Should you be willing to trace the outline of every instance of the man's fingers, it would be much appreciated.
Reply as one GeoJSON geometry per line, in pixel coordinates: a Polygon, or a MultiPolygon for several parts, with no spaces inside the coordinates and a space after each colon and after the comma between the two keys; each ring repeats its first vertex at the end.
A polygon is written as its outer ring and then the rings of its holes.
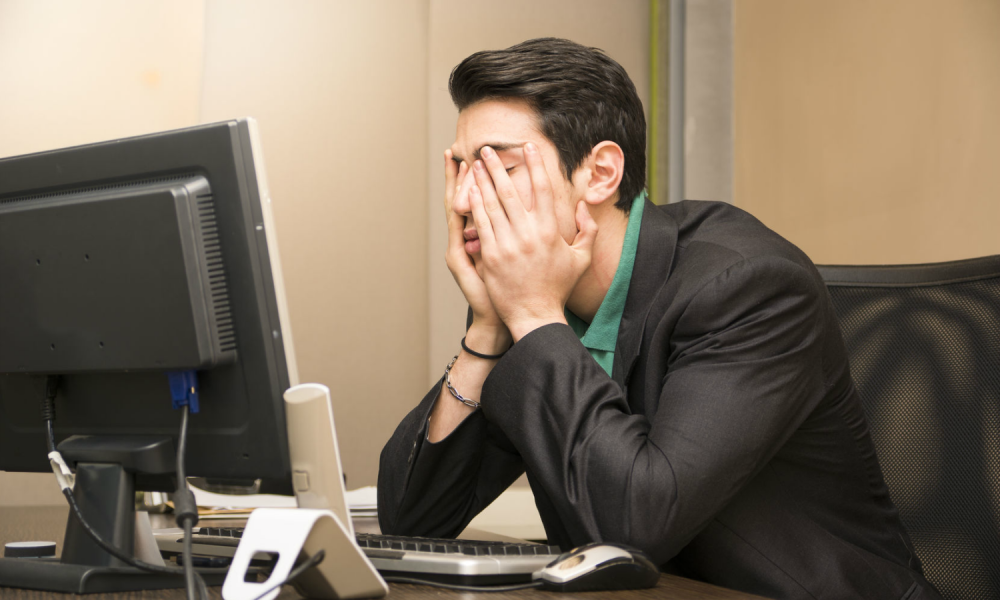
{"type": "Polygon", "coordinates": [[[488,249],[491,254],[495,246],[496,240],[493,225],[490,216],[485,208],[482,193],[478,185],[472,185],[469,194],[470,205],[472,210],[473,219],[478,233],[484,257],[486,256],[488,249]]]}
{"type": "Polygon", "coordinates": [[[473,166],[476,183],[475,190],[479,191],[479,196],[486,212],[489,216],[492,228],[497,236],[504,238],[510,230],[511,225],[504,207],[499,199],[489,174],[482,161],[476,161],[473,166]]]}
{"type": "Polygon", "coordinates": [[[467,196],[470,185],[475,182],[469,171],[468,165],[464,160],[459,167],[456,179],[452,189],[453,197],[450,205],[448,208],[451,212],[456,204],[465,204],[464,196],[467,196]]]}
{"type": "MultiPolygon", "coordinates": [[[[526,212],[525,207],[506,171],[504,164],[494,150],[488,146],[484,146],[481,150],[482,159],[481,164],[485,165],[499,201],[502,205],[509,220],[517,228],[525,217],[526,212]]],[[[477,182],[481,188],[485,188],[480,175],[477,174],[477,182]]],[[[485,171],[481,175],[486,176],[485,171]]]]}
{"type": "MultiPolygon", "coordinates": [[[[468,189],[476,182],[468,171],[467,164],[463,162],[458,171],[457,182],[453,188],[454,195],[450,200],[446,200],[446,218],[450,221],[453,215],[456,215],[455,206],[459,205],[463,206],[467,204],[468,189]]],[[[460,229],[465,227],[465,219],[461,215],[457,215],[460,229]]]]}
{"type": "Polygon", "coordinates": [[[453,247],[464,247],[464,237],[463,233],[464,227],[464,219],[460,216],[450,211],[447,215],[448,237],[448,241],[449,249],[453,247]]]}
{"type": "Polygon", "coordinates": [[[461,189],[463,180],[468,172],[468,165],[463,161],[460,166],[452,159],[450,150],[445,153],[446,160],[445,171],[445,211],[450,212],[461,189]]]}
{"type": "Polygon", "coordinates": [[[534,195],[534,205],[533,210],[546,218],[555,219],[554,210],[553,194],[550,180],[544,166],[544,162],[535,144],[528,142],[523,147],[524,155],[534,195]]]}

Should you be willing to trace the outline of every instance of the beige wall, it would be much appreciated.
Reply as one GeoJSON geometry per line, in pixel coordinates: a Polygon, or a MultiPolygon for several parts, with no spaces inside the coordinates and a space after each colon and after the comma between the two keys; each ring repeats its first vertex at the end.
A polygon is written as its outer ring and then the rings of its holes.
{"type": "Polygon", "coordinates": [[[426,173],[427,4],[425,0],[314,1],[280,2],[271,1],[211,0],[207,3],[204,79],[200,117],[204,123],[249,114],[258,119],[270,185],[301,382],[319,382],[331,387],[344,468],[351,488],[375,483],[379,451],[399,420],[424,393],[428,331],[426,173]]]}
{"type": "MultiPolygon", "coordinates": [[[[0,157],[250,115],[258,119],[271,190],[301,381],[323,382],[332,388],[343,461],[351,487],[375,483],[379,451],[398,421],[425,394],[430,378],[436,379],[461,335],[465,306],[444,266],[440,152],[453,141],[455,115],[446,91],[447,73],[462,57],[478,49],[505,46],[532,37],[557,34],[606,49],[630,71],[643,98],[646,94],[647,0],[626,0],[611,6],[595,0],[519,1],[500,7],[494,3],[445,0],[298,0],[294,2],[229,0],[49,2],[0,0],[0,157]]],[[[63,502],[49,475],[0,473],[0,505],[63,502]]]]}
{"type": "MultiPolygon", "coordinates": [[[[202,62],[203,0],[179,0],[155,3],[137,3],[130,0],[105,0],[90,2],[37,2],[33,0],[0,0],[0,157],[74,145],[197,124],[202,62]]],[[[51,474],[0,473],[0,505],[65,504],[51,474]]]]}
{"type": "Polygon", "coordinates": [[[1000,253],[1000,18],[1000,2],[985,0],[839,0],[835,2],[802,2],[798,0],[750,0],[735,2],[735,202],[802,247],[818,263],[903,263],[946,260],[1000,253]]]}
{"type": "Polygon", "coordinates": [[[34,0],[0,0],[0,156],[8,156],[197,124],[202,60],[203,18],[202,0],[138,3],[131,0],[103,0],[88,2],[38,2],[34,0]]]}
{"type": "Polygon", "coordinates": [[[429,125],[428,170],[431,174],[428,195],[429,228],[430,346],[427,385],[439,380],[447,363],[459,348],[459,341],[464,334],[467,304],[445,265],[446,231],[443,209],[443,152],[454,140],[457,113],[448,95],[447,84],[449,73],[463,58],[478,50],[503,48],[530,38],[551,36],[562,37],[602,49],[624,66],[634,81],[640,98],[648,99],[649,83],[649,0],[617,0],[612,3],[601,0],[513,0],[504,3],[501,10],[494,2],[458,0],[431,0],[430,16],[428,87],[429,93],[429,125]]]}

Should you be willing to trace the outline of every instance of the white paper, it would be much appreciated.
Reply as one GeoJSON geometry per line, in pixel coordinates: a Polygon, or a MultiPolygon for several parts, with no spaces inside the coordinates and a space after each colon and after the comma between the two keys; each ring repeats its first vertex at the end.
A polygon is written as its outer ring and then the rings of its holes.
{"type": "Polygon", "coordinates": [[[373,510],[377,508],[377,490],[376,486],[368,486],[352,490],[348,490],[345,495],[348,506],[352,511],[363,510],[373,510]]]}
{"type": "Polygon", "coordinates": [[[287,496],[267,494],[237,495],[219,494],[203,490],[193,485],[188,484],[195,497],[197,506],[222,509],[229,508],[237,509],[242,508],[297,508],[297,502],[295,496],[287,496]]]}

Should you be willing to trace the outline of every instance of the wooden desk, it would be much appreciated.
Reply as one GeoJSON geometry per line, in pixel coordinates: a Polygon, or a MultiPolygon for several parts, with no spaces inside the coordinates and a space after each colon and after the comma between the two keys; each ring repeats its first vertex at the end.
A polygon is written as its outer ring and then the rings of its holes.
{"type": "MultiPolygon", "coordinates": [[[[466,592],[453,592],[424,586],[391,584],[389,598],[446,599],[451,598],[469,600],[481,597],[490,600],[525,599],[557,600],[576,599],[595,600],[608,597],[624,600],[637,600],[669,598],[679,600],[740,600],[760,597],[729,590],[667,574],[660,577],[657,588],[636,591],[569,594],[560,594],[535,590],[524,590],[519,592],[478,594],[466,592]]],[[[15,541],[44,540],[57,541],[57,553],[61,553],[61,546],[69,507],[0,507],[0,543],[15,541]]],[[[0,588],[0,598],[7,600],[47,600],[51,599],[126,600],[182,599],[186,596],[181,589],[91,595],[83,596],[7,588],[0,588]]],[[[290,586],[286,586],[278,598],[282,600],[289,600],[301,598],[290,586]]],[[[213,598],[221,598],[221,587],[209,588],[213,598]]],[[[154,521],[154,527],[173,526],[154,521]]]]}

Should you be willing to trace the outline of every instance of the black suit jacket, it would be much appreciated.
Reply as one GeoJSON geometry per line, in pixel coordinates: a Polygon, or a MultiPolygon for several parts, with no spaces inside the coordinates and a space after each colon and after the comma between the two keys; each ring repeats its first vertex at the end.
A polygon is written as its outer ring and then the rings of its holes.
{"type": "Polygon", "coordinates": [[[848,366],[846,352],[824,283],[806,255],[743,211],[722,203],[685,202],[659,207],[646,203],[631,283],[619,331],[611,378],[591,357],[568,326],[554,323],[529,333],[507,352],[484,383],[481,409],[470,415],[449,437],[434,445],[426,441],[426,422],[441,387],[438,383],[403,421],[382,452],[378,485],[380,522],[383,532],[452,537],[525,470],[550,542],[568,548],[594,541],[622,542],[643,549],[666,570],[725,586],[777,598],[938,598],[936,591],[920,574],[920,565],[888,494],[848,366]]]}

